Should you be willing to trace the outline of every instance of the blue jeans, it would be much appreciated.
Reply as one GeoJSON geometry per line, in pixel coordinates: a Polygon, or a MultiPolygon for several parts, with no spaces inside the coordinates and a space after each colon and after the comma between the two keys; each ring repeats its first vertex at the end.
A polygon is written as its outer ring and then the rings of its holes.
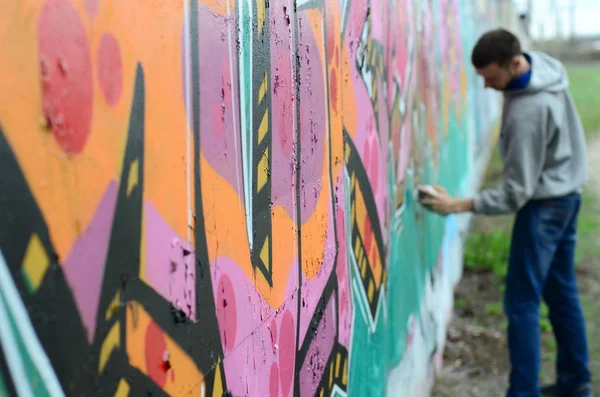
{"type": "Polygon", "coordinates": [[[508,321],[508,343],[511,364],[510,385],[506,397],[539,397],[539,375],[541,360],[540,304],[543,297],[549,309],[549,315],[557,345],[557,383],[567,390],[589,383],[591,378],[588,366],[588,351],[584,317],[579,299],[574,264],[577,235],[577,220],[581,202],[580,194],[574,194],[567,197],[529,202],[517,213],[513,230],[504,301],[504,306],[508,321]]]}

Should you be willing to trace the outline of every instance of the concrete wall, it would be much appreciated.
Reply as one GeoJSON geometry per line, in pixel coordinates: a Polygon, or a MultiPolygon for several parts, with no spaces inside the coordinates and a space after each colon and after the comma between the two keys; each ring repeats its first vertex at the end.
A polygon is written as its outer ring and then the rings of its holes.
{"type": "Polygon", "coordinates": [[[4,0],[0,20],[0,395],[141,396],[220,396],[228,390],[231,396],[425,396],[440,360],[452,299],[452,288],[461,273],[461,235],[468,219],[427,214],[414,200],[417,183],[440,183],[457,195],[471,194],[487,160],[500,98],[483,90],[468,63],[471,46],[483,30],[495,24],[496,2],[477,0],[331,0],[263,1],[4,0]]]}

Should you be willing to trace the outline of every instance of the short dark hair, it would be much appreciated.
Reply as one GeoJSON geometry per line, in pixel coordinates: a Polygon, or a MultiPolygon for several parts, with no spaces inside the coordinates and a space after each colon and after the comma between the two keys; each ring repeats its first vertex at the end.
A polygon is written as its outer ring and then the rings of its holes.
{"type": "Polygon", "coordinates": [[[493,63],[497,63],[501,66],[506,66],[514,57],[522,54],[521,45],[519,39],[512,33],[504,29],[496,29],[487,32],[480,37],[475,46],[472,52],[471,59],[473,66],[478,69],[483,68],[493,63]]]}

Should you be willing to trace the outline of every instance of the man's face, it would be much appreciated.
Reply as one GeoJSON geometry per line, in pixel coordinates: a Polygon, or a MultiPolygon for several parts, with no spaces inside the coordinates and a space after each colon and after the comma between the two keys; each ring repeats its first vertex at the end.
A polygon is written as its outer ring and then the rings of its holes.
{"type": "Polygon", "coordinates": [[[497,63],[492,63],[482,68],[476,69],[477,73],[484,78],[485,88],[491,88],[500,91],[504,90],[512,80],[515,74],[515,63],[512,62],[505,66],[501,66],[497,63]]]}

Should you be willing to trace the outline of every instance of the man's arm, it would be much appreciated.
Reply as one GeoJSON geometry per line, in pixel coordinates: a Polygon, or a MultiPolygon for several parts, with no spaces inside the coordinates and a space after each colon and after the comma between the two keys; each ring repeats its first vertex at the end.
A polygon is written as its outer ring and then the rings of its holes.
{"type": "Polygon", "coordinates": [[[514,212],[520,209],[534,194],[545,162],[546,148],[547,114],[542,106],[520,113],[518,123],[512,121],[506,122],[505,141],[504,166],[503,171],[504,183],[496,189],[483,190],[473,198],[459,199],[452,198],[443,188],[436,186],[434,195],[427,196],[420,202],[433,211],[445,215],[453,213],[473,212],[494,215],[514,212]]]}
{"type": "Polygon", "coordinates": [[[423,197],[419,202],[433,211],[443,215],[446,215],[454,213],[474,212],[474,198],[455,199],[450,196],[445,189],[439,186],[433,186],[433,192],[423,187],[418,189],[423,193],[423,197]]]}
{"type": "Polygon", "coordinates": [[[519,114],[507,122],[505,128],[504,144],[505,150],[503,164],[503,173],[504,181],[502,185],[494,189],[487,189],[482,191],[474,197],[473,207],[474,212],[495,215],[516,212],[531,199],[535,192],[543,169],[546,157],[546,135],[548,128],[548,117],[547,108],[541,104],[535,107],[523,110],[518,109],[519,114]]]}
{"type": "Polygon", "coordinates": [[[466,198],[464,199],[452,199],[454,200],[454,204],[452,209],[452,213],[458,213],[473,212],[474,210],[474,199],[472,198],[466,198]]]}
{"type": "Polygon", "coordinates": [[[533,196],[543,169],[546,145],[545,138],[547,128],[545,108],[541,106],[537,108],[529,109],[524,113],[520,113],[518,123],[512,121],[506,122],[504,166],[503,172],[504,182],[499,188],[483,190],[473,198],[457,199],[453,198],[442,188],[438,186],[434,187],[435,194],[424,197],[420,202],[431,210],[444,215],[455,213],[473,212],[491,215],[509,213],[517,211],[533,196]]]}

